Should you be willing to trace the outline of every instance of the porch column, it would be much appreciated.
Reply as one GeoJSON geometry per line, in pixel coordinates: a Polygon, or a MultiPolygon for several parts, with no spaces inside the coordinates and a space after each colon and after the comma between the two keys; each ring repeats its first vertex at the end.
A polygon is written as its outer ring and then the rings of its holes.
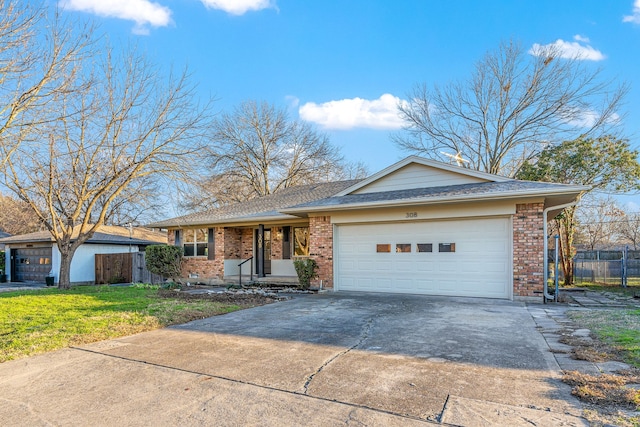
{"type": "Polygon", "coordinates": [[[256,271],[258,277],[265,277],[264,266],[264,224],[259,224],[257,233],[256,250],[256,271]]]}

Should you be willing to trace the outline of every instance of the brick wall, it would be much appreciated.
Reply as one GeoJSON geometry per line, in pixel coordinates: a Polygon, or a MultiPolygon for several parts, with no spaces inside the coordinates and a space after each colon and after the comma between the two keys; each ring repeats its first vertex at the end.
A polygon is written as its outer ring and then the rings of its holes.
{"type": "Polygon", "coordinates": [[[283,234],[282,227],[271,227],[271,260],[279,260],[283,259],[282,256],[282,244],[283,234]]]}
{"type": "MultiPolygon", "coordinates": [[[[198,279],[221,278],[224,276],[225,234],[225,229],[217,226],[214,230],[214,236],[215,242],[214,247],[215,255],[213,260],[209,260],[208,257],[187,257],[183,258],[182,271],[182,277],[187,278],[196,274],[198,279]]],[[[173,231],[169,230],[170,242],[173,242],[173,231]]]]}
{"type": "Polygon", "coordinates": [[[237,228],[225,228],[224,239],[224,259],[240,259],[242,250],[242,230],[237,228]]]}
{"type": "Polygon", "coordinates": [[[543,290],[544,266],[543,203],[516,204],[516,213],[513,218],[513,262],[514,270],[513,277],[514,297],[523,297],[540,296],[543,290]]]}
{"type": "Polygon", "coordinates": [[[241,229],[241,251],[242,259],[247,259],[253,256],[253,237],[254,229],[241,229]]]}
{"type": "Polygon", "coordinates": [[[310,257],[314,259],[318,265],[318,281],[322,280],[324,288],[333,288],[333,228],[329,216],[309,217],[310,249],[310,257]]]}

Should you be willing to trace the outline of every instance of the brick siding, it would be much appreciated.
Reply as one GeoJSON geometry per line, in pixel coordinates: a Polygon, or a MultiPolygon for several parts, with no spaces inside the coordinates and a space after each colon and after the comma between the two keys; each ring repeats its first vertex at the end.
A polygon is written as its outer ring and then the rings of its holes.
{"type": "MultiPolygon", "coordinates": [[[[214,246],[215,255],[213,260],[209,260],[208,257],[187,257],[183,258],[182,271],[182,277],[187,278],[191,276],[196,275],[198,279],[221,278],[224,276],[225,239],[226,230],[222,227],[216,227],[214,230],[214,237],[215,241],[214,246]]],[[[174,230],[169,230],[169,241],[173,243],[174,230]]]]}
{"type": "Polygon", "coordinates": [[[240,259],[242,250],[242,234],[241,229],[235,228],[225,228],[224,239],[224,259],[240,259]]]}
{"type": "Polygon", "coordinates": [[[315,260],[318,265],[318,281],[322,281],[324,288],[333,288],[333,227],[329,216],[309,217],[310,257],[315,260]]]}
{"type": "Polygon", "coordinates": [[[543,289],[544,258],[543,213],[543,203],[516,204],[516,213],[513,218],[513,264],[514,268],[513,277],[513,291],[514,297],[527,297],[540,296],[543,289]]]}
{"type": "Polygon", "coordinates": [[[282,227],[271,227],[271,260],[283,260],[282,251],[282,246],[283,234],[282,227]]]}
{"type": "Polygon", "coordinates": [[[247,259],[253,256],[253,237],[254,229],[246,228],[241,230],[241,251],[242,259],[247,259]]]}

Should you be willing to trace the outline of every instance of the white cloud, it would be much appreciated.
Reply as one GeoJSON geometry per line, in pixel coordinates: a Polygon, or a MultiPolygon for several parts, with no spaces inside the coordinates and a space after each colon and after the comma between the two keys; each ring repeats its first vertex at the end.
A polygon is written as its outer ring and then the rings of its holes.
{"type": "Polygon", "coordinates": [[[632,14],[633,15],[628,15],[623,17],[623,22],[630,22],[636,24],[640,24],[640,0],[635,0],[633,7],[632,14]]]}
{"type": "Polygon", "coordinates": [[[302,119],[319,125],[326,129],[338,129],[342,130],[356,128],[391,129],[400,129],[404,124],[398,113],[398,104],[407,102],[390,94],[383,94],[380,98],[372,100],[358,98],[337,100],[318,104],[311,102],[307,102],[299,108],[299,114],[302,119]]]}
{"type": "Polygon", "coordinates": [[[171,21],[171,10],[168,8],[157,3],[147,0],[62,0],[58,3],[64,9],[91,13],[100,16],[135,21],[133,32],[137,34],[148,34],[149,30],[148,26],[155,27],[161,27],[169,25],[171,21]]]}
{"type": "Polygon", "coordinates": [[[579,35],[575,35],[574,38],[575,41],[580,42],[589,43],[590,41],[591,40],[587,37],[582,36],[578,34],[579,35]]]}
{"type": "Polygon", "coordinates": [[[580,35],[575,35],[573,42],[558,39],[553,43],[545,45],[541,45],[536,42],[528,52],[532,55],[537,56],[549,49],[553,49],[559,51],[562,58],[573,59],[600,61],[605,59],[605,55],[601,52],[588,44],[589,39],[580,35]]]}
{"type": "Polygon", "coordinates": [[[202,4],[209,8],[221,10],[234,15],[241,15],[249,11],[256,11],[274,6],[274,5],[272,0],[201,0],[202,4]]]}
{"type": "MultiPolygon", "coordinates": [[[[568,125],[581,128],[590,128],[594,126],[601,118],[601,113],[593,110],[574,110],[565,114],[565,120],[568,125]]],[[[610,117],[607,117],[606,122],[610,124],[617,124],[620,120],[620,116],[614,112],[610,117]]]]}

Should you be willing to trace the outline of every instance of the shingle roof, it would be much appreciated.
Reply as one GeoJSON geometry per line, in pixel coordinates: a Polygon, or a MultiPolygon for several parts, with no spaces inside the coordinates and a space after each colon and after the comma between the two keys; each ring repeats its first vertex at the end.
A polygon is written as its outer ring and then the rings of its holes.
{"type": "MultiPolygon", "coordinates": [[[[87,242],[91,244],[115,244],[126,245],[131,244],[136,245],[167,244],[167,238],[166,233],[161,233],[135,226],[132,230],[132,239],[129,238],[129,230],[127,227],[111,226],[101,226],[87,242]]],[[[0,239],[0,243],[8,244],[15,243],[50,242],[54,242],[51,234],[46,230],[37,232],[3,238],[0,239]]]]}
{"type": "Polygon", "coordinates": [[[246,202],[237,203],[201,212],[186,215],[149,224],[149,226],[159,228],[198,225],[205,225],[219,223],[239,222],[278,217],[288,218],[292,216],[281,213],[283,209],[297,205],[312,202],[330,197],[359,182],[361,180],[347,180],[324,183],[311,184],[286,188],[273,194],[253,199],[246,202]]]}
{"type": "Polygon", "coordinates": [[[431,200],[441,201],[461,199],[470,197],[477,198],[496,198],[509,195],[518,196],[523,196],[539,194],[553,194],[567,192],[579,192],[587,188],[581,186],[529,181],[509,180],[502,182],[490,182],[454,185],[367,193],[330,197],[296,205],[282,211],[287,212],[297,212],[307,210],[318,210],[326,208],[332,208],[373,204],[404,201],[409,202],[427,202],[431,200]]]}

